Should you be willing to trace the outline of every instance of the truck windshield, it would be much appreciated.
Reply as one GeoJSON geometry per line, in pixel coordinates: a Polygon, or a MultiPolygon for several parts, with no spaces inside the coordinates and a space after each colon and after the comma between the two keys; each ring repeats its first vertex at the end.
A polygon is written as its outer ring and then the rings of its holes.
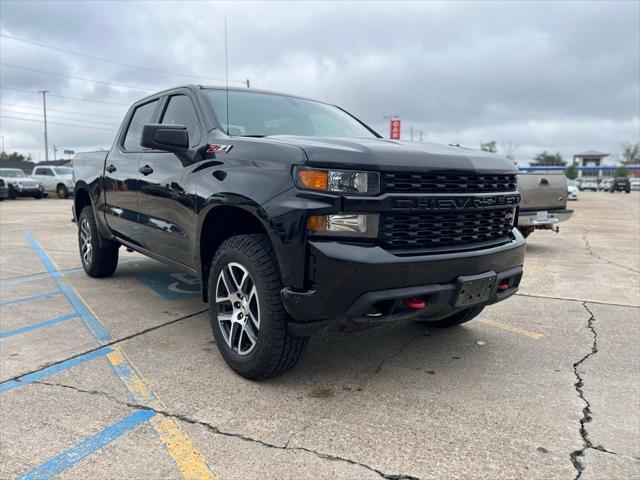
{"type": "Polygon", "coordinates": [[[207,90],[206,92],[223,130],[229,129],[227,133],[233,136],[254,136],[261,137],[271,135],[292,135],[322,137],[377,138],[370,130],[353,117],[336,107],[319,102],[284,95],[256,92],[228,91],[228,107],[229,117],[227,121],[227,99],[225,90],[207,90]]]}
{"type": "Polygon", "coordinates": [[[21,178],[26,177],[25,173],[21,170],[17,169],[0,169],[0,177],[13,178],[21,178]]]}

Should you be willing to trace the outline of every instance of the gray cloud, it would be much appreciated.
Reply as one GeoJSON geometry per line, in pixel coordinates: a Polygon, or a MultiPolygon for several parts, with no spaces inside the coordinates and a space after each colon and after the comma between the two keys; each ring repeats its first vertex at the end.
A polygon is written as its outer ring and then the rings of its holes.
{"type": "MultiPolygon", "coordinates": [[[[591,148],[617,153],[622,142],[640,140],[640,5],[636,2],[431,2],[222,3],[16,2],[1,2],[2,33],[130,64],[217,79],[224,77],[223,17],[229,17],[230,78],[235,81],[250,78],[254,87],[296,93],[340,104],[386,135],[385,114],[401,115],[406,138],[409,126],[424,131],[429,141],[458,142],[473,146],[490,139],[518,141],[518,156],[523,162],[542,149],[559,151],[565,156],[591,148]]],[[[188,82],[217,83],[147,72],[57,52],[1,37],[1,61],[64,74],[138,86],[154,90],[188,82]]],[[[130,103],[146,93],[36,73],[2,66],[1,85],[35,91],[46,87],[57,95],[130,103]]],[[[80,150],[110,144],[114,131],[51,125],[51,143],[80,150]]],[[[8,148],[34,153],[42,150],[42,124],[1,118],[1,130],[8,148]]],[[[127,107],[50,98],[49,108],[87,113],[76,119],[117,124],[117,119],[88,116],[92,114],[122,116],[127,107]]],[[[40,105],[38,96],[2,89],[2,103],[40,105]]],[[[2,105],[2,115],[19,116],[10,111],[39,112],[2,105]]],[[[93,127],[114,128],[94,123],[93,127]]]]}

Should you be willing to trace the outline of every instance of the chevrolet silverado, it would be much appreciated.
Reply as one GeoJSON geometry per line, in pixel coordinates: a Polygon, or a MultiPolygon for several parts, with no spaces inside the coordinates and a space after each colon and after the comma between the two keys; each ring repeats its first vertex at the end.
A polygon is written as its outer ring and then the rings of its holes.
{"type": "Polygon", "coordinates": [[[75,194],[73,212],[77,224],[81,262],[88,276],[107,277],[116,271],[119,247],[124,246],[200,278],[203,301],[208,301],[213,335],[227,365],[248,379],[264,379],[291,368],[299,360],[311,334],[358,329],[412,318],[437,327],[450,327],[473,319],[487,305],[502,301],[516,292],[521,278],[525,247],[523,236],[514,226],[520,196],[517,192],[517,171],[509,161],[498,156],[464,148],[388,140],[340,107],[302,97],[261,91],[187,86],[163,91],[136,102],[127,113],[109,152],[79,153],[74,161],[75,194]]]}

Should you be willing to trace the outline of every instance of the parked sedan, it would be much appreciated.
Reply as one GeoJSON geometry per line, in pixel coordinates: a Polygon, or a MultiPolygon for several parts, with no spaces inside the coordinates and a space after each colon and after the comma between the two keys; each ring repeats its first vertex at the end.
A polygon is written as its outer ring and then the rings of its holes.
{"type": "Polygon", "coordinates": [[[46,195],[44,188],[40,183],[26,176],[23,170],[16,168],[0,168],[0,179],[4,180],[8,187],[8,194],[9,198],[13,199],[17,197],[32,197],[38,199],[45,197],[46,195]]]}
{"type": "Polygon", "coordinates": [[[568,181],[567,188],[567,200],[571,200],[576,201],[578,200],[578,187],[576,182],[574,181],[568,181]]]}

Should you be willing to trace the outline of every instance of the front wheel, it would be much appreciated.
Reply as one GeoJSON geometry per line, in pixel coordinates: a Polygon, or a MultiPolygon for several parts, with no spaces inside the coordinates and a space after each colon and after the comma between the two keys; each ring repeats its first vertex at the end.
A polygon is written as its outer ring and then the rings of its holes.
{"type": "Polygon", "coordinates": [[[266,235],[253,234],[231,237],[220,246],[211,265],[208,282],[210,321],[216,343],[226,363],[234,370],[247,379],[260,380],[275,376],[293,367],[300,358],[308,343],[308,337],[296,337],[287,330],[288,316],[284,308],[280,294],[282,286],[275,254],[266,235]]]}
{"type": "Polygon", "coordinates": [[[58,198],[64,199],[68,198],[69,194],[68,190],[67,190],[66,186],[62,185],[58,185],[56,191],[58,198]]]}
{"type": "Polygon", "coordinates": [[[118,244],[104,238],[100,238],[100,234],[98,230],[91,205],[83,208],[78,220],[78,235],[79,247],[82,265],[85,271],[89,276],[98,278],[111,276],[115,271],[118,263],[118,244]]]}
{"type": "Polygon", "coordinates": [[[478,316],[483,310],[484,306],[477,307],[471,307],[460,311],[452,315],[436,321],[430,321],[427,319],[419,319],[418,321],[428,326],[432,326],[438,328],[447,328],[459,325],[467,322],[478,316]]]}

